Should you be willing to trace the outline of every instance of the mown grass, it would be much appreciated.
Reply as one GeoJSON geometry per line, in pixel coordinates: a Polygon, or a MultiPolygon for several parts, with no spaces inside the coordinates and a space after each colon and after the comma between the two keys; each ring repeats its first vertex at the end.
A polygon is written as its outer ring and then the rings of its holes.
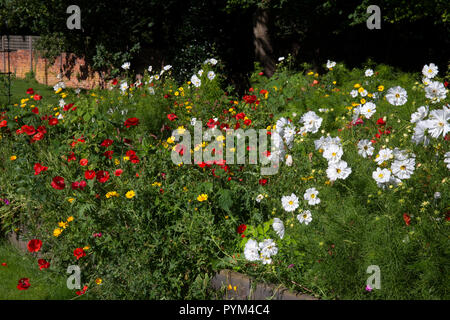
{"type": "Polygon", "coordinates": [[[60,274],[52,270],[52,266],[48,269],[39,270],[37,259],[30,254],[26,254],[19,251],[5,241],[0,241],[0,298],[2,300],[64,300],[76,297],[74,290],[69,290],[66,285],[66,279],[60,274]],[[26,290],[17,290],[18,281],[22,278],[29,278],[31,286],[26,290]],[[6,262],[6,266],[1,265],[6,262]]]}

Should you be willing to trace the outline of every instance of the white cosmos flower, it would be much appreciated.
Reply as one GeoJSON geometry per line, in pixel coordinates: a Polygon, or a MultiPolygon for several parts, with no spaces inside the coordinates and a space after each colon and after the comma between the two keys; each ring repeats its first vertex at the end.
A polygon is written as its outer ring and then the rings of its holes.
{"type": "Polygon", "coordinates": [[[283,117],[278,120],[277,119],[276,126],[276,132],[281,135],[283,135],[284,129],[284,127],[290,123],[288,119],[283,117]]]}
{"type": "Polygon", "coordinates": [[[336,62],[328,60],[326,66],[329,70],[330,69],[333,68],[336,64],[336,62]]]}
{"type": "Polygon", "coordinates": [[[376,172],[375,170],[372,174],[373,179],[378,183],[384,183],[389,182],[391,176],[391,172],[387,169],[382,169],[378,167],[377,166],[376,172]]]}
{"type": "Polygon", "coordinates": [[[193,75],[190,80],[192,84],[196,87],[200,87],[201,85],[201,80],[196,76],[198,75],[193,75]]]}
{"type": "Polygon", "coordinates": [[[261,260],[263,264],[270,264],[272,261],[271,257],[277,254],[278,252],[278,248],[276,247],[276,243],[271,239],[265,239],[264,241],[259,243],[260,256],[260,260],[261,260]]]}
{"type": "Polygon", "coordinates": [[[447,163],[447,167],[450,171],[450,152],[446,152],[444,156],[445,157],[444,162],[445,163],[447,163]]]}
{"type": "Polygon", "coordinates": [[[216,65],[218,61],[214,58],[211,58],[206,60],[205,59],[204,64],[207,64],[216,65]]]}
{"type": "Polygon", "coordinates": [[[422,120],[427,116],[429,109],[429,107],[427,106],[420,106],[415,113],[411,114],[411,118],[410,122],[412,123],[416,123],[422,120]]]}
{"type": "Polygon", "coordinates": [[[425,77],[430,79],[435,77],[438,73],[438,68],[434,63],[430,63],[430,65],[424,65],[423,70],[422,68],[422,73],[425,77]]]}
{"type": "Polygon", "coordinates": [[[351,91],[350,94],[353,98],[356,98],[358,95],[358,91],[354,89],[354,90],[351,91]]]}
{"type": "Polygon", "coordinates": [[[282,201],[282,205],[285,211],[290,212],[291,212],[295,211],[298,207],[299,206],[298,201],[298,197],[293,193],[289,196],[283,196],[281,200],[282,201]]]}
{"type": "Polygon", "coordinates": [[[386,98],[389,103],[393,105],[398,106],[404,105],[407,101],[407,91],[401,87],[400,86],[396,86],[396,87],[391,88],[387,91],[386,98]]]}
{"type": "Polygon", "coordinates": [[[120,90],[122,91],[123,94],[128,88],[128,86],[127,82],[122,82],[120,86],[120,90]]]}
{"type": "Polygon", "coordinates": [[[363,98],[364,97],[368,95],[368,91],[365,89],[361,91],[360,94],[363,98]]]}
{"type": "Polygon", "coordinates": [[[450,125],[448,121],[450,120],[450,110],[444,106],[443,110],[434,110],[430,112],[429,120],[424,121],[429,133],[434,138],[438,138],[441,134],[444,138],[450,130],[450,125]]]}
{"type": "Polygon", "coordinates": [[[255,200],[259,203],[264,199],[264,195],[260,194],[256,197],[256,199],[255,200]]]}
{"type": "Polygon", "coordinates": [[[432,103],[437,103],[446,98],[446,93],[447,91],[443,83],[442,83],[438,81],[432,81],[425,87],[426,97],[426,98],[431,99],[432,99],[432,103]]]}
{"type": "Polygon", "coordinates": [[[365,72],[365,76],[367,77],[371,77],[374,73],[372,69],[367,69],[365,72]]]}
{"type": "Polygon", "coordinates": [[[256,240],[250,239],[249,239],[246,244],[244,248],[244,255],[247,260],[252,261],[256,261],[260,260],[259,249],[258,243],[256,240]]]}
{"type": "Polygon", "coordinates": [[[198,71],[198,75],[201,77],[202,76],[204,71],[202,69],[198,71]]]}
{"type": "Polygon", "coordinates": [[[343,150],[341,146],[335,144],[331,144],[327,146],[326,146],[323,153],[323,157],[328,160],[329,164],[338,162],[341,158],[343,154],[343,150]]]}
{"type": "Polygon", "coordinates": [[[304,224],[308,225],[312,220],[312,216],[310,211],[308,210],[304,210],[303,212],[297,215],[297,218],[300,224],[306,223],[304,224]]]}
{"type": "Polygon", "coordinates": [[[414,129],[414,133],[412,137],[412,141],[416,143],[416,144],[423,143],[425,146],[429,144],[429,139],[426,135],[424,131],[428,129],[427,122],[428,121],[418,121],[414,129]]]}
{"type": "Polygon", "coordinates": [[[171,69],[172,67],[172,65],[167,65],[162,68],[166,71],[167,71],[171,69]]]}
{"type": "Polygon", "coordinates": [[[338,179],[345,179],[350,175],[352,171],[350,167],[348,167],[347,162],[341,160],[337,162],[329,164],[329,166],[326,171],[327,175],[327,177],[331,180],[329,181],[334,181],[338,179]]]}
{"type": "Polygon", "coordinates": [[[210,80],[213,80],[215,77],[216,76],[214,72],[213,71],[209,71],[207,74],[207,78],[210,80]]]}
{"type": "Polygon", "coordinates": [[[300,123],[303,123],[307,131],[312,133],[316,133],[320,127],[323,120],[322,118],[317,115],[314,111],[310,111],[306,113],[305,113],[300,120],[300,123]]]}
{"type": "Polygon", "coordinates": [[[371,102],[368,102],[363,105],[362,105],[360,109],[360,113],[366,117],[368,120],[376,111],[376,106],[375,104],[371,102]]]}
{"type": "Polygon", "coordinates": [[[374,147],[372,147],[372,143],[371,141],[367,139],[362,139],[364,140],[360,140],[358,144],[358,154],[366,158],[369,156],[372,156],[374,151],[374,147]]]}
{"type": "Polygon", "coordinates": [[[320,203],[321,201],[317,196],[319,192],[314,188],[311,188],[307,189],[304,195],[304,199],[307,200],[309,205],[315,205],[320,203]]]}
{"type": "Polygon", "coordinates": [[[125,70],[129,70],[130,68],[130,62],[125,62],[121,67],[125,70]]]}
{"type": "Polygon", "coordinates": [[[152,66],[150,65],[147,70],[149,71],[147,72],[151,72],[152,70],[152,66]]]}
{"type": "Polygon", "coordinates": [[[191,119],[190,123],[192,126],[196,126],[195,125],[197,121],[198,120],[194,117],[192,118],[191,119]]]}
{"type": "Polygon", "coordinates": [[[280,238],[281,239],[283,239],[285,231],[285,227],[284,226],[283,221],[278,218],[274,218],[273,224],[272,225],[274,230],[280,238]]]}
{"type": "Polygon", "coordinates": [[[415,161],[412,157],[408,159],[402,160],[396,160],[392,163],[391,168],[393,174],[400,179],[409,179],[413,173],[415,168],[415,161]]]}
{"type": "Polygon", "coordinates": [[[384,162],[389,160],[393,158],[393,152],[392,150],[388,148],[384,148],[383,150],[382,148],[376,156],[374,161],[379,165],[380,165],[384,162]]]}
{"type": "Polygon", "coordinates": [[[284,57],[279,57],[278,60],[280,62],[284,60],[286,58],[284,57]]]}
{"type": "Polygon", "coordinates": [[[65,103],[66,104],[64,100],[65,99],[60,99],[59,101],[59,105],[61,108],[64,107],[65,103]]]}

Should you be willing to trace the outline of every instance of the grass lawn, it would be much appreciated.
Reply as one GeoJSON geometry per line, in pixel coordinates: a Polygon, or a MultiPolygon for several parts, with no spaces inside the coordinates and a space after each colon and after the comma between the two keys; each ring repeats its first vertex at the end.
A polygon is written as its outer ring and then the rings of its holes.
{"type": "MultiPolygon", "coordinates": [[[[54,93],[53,87],[44,85],[37,82],[33,80],[29,80],[21,79],[16,78],[11,80],[11,104],[19,103],[21,99],[31,97],[26,94],[27,88],[33,88],[35,92],[43,97],[43,101],[46,103],[58,105],[59,96],[54,93]]],[[[7,88],[4,88],[3,82],[1,82],[2,88],[0,88],[0,105],[4,105],[7,104],[8,100],[7,96],[4,95],[7,93],[7,88]]]]}
{"type": "Polygon", "coordinates": [[[0,300],[48,300],[52,299],[63,300],[79,297],[75,295],[74,290],[69,290],[66,286],[66,279],[53,271],[51,266],[47,269],[39,270],[37,259],[32,257],[32,255],[20,252],[5,241],[0,241],[0,300]],[[17,290],[18,281],[22,278],[28,278],[31,285],[27,290],[17,290]],[[6,266],[1,264],[6,263],[6,266]]]}

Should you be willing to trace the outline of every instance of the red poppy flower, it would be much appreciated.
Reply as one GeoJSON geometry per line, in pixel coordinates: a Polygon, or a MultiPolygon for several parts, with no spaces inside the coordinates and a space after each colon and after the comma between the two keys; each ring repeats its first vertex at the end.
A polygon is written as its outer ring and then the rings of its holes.
{"type": "Polygon", "coordinates": [[[7,263],[1,263],[2,266],[7,267],[7,263]]]}
{"type": "Polygon", "coordinates": [[[251,124],[251,120],[250,119],[246,119],[244,122],[245,125],[249,126],[251,124]]]}
{"type": "Polygon", "coordinates": [[[40,113],[39,112],[38,108],[36,107],[34,107],[31,111],[36,114],[40,113]]]}
{"type": "Polygon", "coordinates": [[[176,115],[172,113],[173,114],[168,114],[167,117],[170,121],[173,121],[178,118],[177,117],[176,115]]]}
{"type": "Polygon", "coordinates": [[[85,285],[82,290],[76,291],[76,294],[80,296],[81,295],[85,294],[85,293],[88,288],[88,287],[89,286],[85,285]]]}
{"type": "Polygon", "coordinates": [[[114,78],[111,83],[113,84],[111,85],[117,85],[118,81],[116,78],[114,78]]]}
{"type": "Polygon", "coordinates": [[[50,263],[43,259],[39,259],[38,262],[39,268],[40,270],[49,268],[50,267],[50,263]]]}
{"type": "MultiPolygon", "coordinates": [[[[140,161],[140,159],[135,154],[133,155],[132,155],[129,157],[131,162],[135,164],[135,163],[139,163],[140,161]]],[[[181,152],[180,155],[182,155],[181,152]]]]}
{"type": "Polygon", "coordinates": [[[81,166],[85,166],[88,165],[88,159],[82,158],[84,159],[80,159],[79,163],[81,166]]]}
{"type": "Polygon", "coordinates": [[[42,126],[42,125],[38,127],[37,130],[39,132],[44,134],[47,133],[45,126],[42,126]]]}
{"type": "Polygon", "coordinates": [[[28,88],[26,92],[29,96],[30,95],[34,94],[34,92],[33,88],[28,88]]]}
{"type": "Polygon", "coordinates": [[[241,112],[241,113],[236,114],[235,118],[238,120],[239,119],[244,119],[245,117],[245,113],[241,112]]]}
{"type": "Polygon", "coordinates": [[[41,249],[42,243],[42,241],[38,239],[33,239],[28,242],[27,247],[29,252],[37,252],[41,249]]]}
{"type": "Polygon", "coordinates": [[[34,171],[35,171],[34,175],[39,175],[41,172],[46,171],[47,171],[48,167],[44,166],[43,166],[39,163],[35,163],[34,166],[34,171]]]}
{"type": "Polygon", "coordinates": [[[109,147],[111,144],[112,146],[113,140],[109,139],[105,139],[101,144],[102,147],[109,147]]]}
{"type": "Polygon", "coordinates": [[[69,103],[71,104],[64,105],[63,110],[66,111],[67,111],[74,106],[74,103],[69,103]]]}
{"type": "Polygon", "coordinates": [[[85,256],[86,256],[86,254],[83,248],[79,248],[75,249],[73,253],[74,255],[77,259],[77,260],[85,256]]]}
{"type": "Polygon", "coordinates": [[[23,125],[21,128],[22,132],[26,133],[27,135],[31,135],[35,134],[36,131],[34,127],[33,126],[23,125]]]}
{"type": "Polygon", "coordinates": [[[48,123],[50,126],[57,125],[59,121],[58,120],[57,118],[51,118],[48,123]]]}
{"type": "Polygon", "coordinates": [[[94,179],[96,175],[95,171],[93,170],[86,170],[85,173],[85,178],[88,180],[94,179]]]}
{"type": "Polygon", "coordinates": [[[126,120],[124,124],[125,126],[125,127],[129,128],[131,126],[135,126],[139,124],[139,119],[134,117],[132,118],[130,118],[126,120]]]}
{"type": "Polygon", "coordinates": [[[41,100],[42,98],[43,97],[37,94],[35,95],[34,95],[33,99],[37,101],[41,100]]]}
{"type": "Polygon", "coordinates": [[[111,160],[112,158],[112,154],[113,156],[114,151],[110,150],[109,151],[105,151],[103,154],[105,157],[111,160]]]}
{"type": "Polygon", "coordinates": [[[384,118],[380,118],[378,119],[376,124],[381,126],[386,124],[386,122],[382,119],[384,118]]]}
{"type": "Polygon", "coordinates": [[[59,176],[55,176],[57,177],[54,177],[51,183],[51,186],[55,189],[59,190],[63,190],[65,187],[64,178],[63,178],[59,176]]]}
{"type": "Polygon", "coordinates": [[[32,137],[31,141],[33,144],[33,142],[42,140],[44,136],[44,134],[40,132],[37,133],[32,137]]]}
{"type": "Polygon", "coordinates": [[[68,157],[67,161],[69,162],[71,161],[75,161],[76,159],[76,157],[73,151],[68,157]]]}
{"type": "Polygon", "coordinates": [[[244,224],[242,224],[238,226],[237,229],[237,233],[242,234],[247,228],[248,227],[244,224]]]}
{"type": "Polygon", "coordinates": [[[27,290],[30,286],[31,285],[29,281],[29,278],[21,278],[18,283],[17,288],[17,289],[22,290],[27,290]]]}
{"type": "Polygon", "coordinates": [[[255,95],[245,95],[243,98],[243,99],[247,104],[251,104],[255,102],[257,98],[255,95]]]}
{"type": "Polygon", "coordinates": [[[117,169],[116,171],[115,169],[114,175],[116,176],[120,176],[122,174],[123,170],[121,169],[117,169]]]}
{"type": "Polygon", "coordinates": [[[4,127],[7,126],[7,121],[6,120],[2,120],[0,123],[0,127],[4,127]]]}
{"type": "Polygon", "coordinates": [[[403,219],[408,227],[410,224],[411,219],[410,216],[406,213],[404,213],[403,215],[403,219]]]}
{"type": "Polygon", "coordinates": [[[72,190],[75,190],[79,188],[79,182],[76,181],[72,183],[71,186],[72,190]]]}
{"type": "Polygon", "coordinates": [[[79,184],[79,188],[83,190],[86,186],[87,185],[86,181],[82,180],[84,181],[80,181],[79,184]]]}
{"type": "Polygon", "coordinates": [[[104,183],[109,180],[109,173],[110,172],[101,170],[96,173],[96,177],[97,179],[100,183],[104,183]]]}
{"type": "Polygon", "coordinates": [[[263,186],[267,184],[267,179],[260,179],[259,182],[259,184],[263,186]]]}

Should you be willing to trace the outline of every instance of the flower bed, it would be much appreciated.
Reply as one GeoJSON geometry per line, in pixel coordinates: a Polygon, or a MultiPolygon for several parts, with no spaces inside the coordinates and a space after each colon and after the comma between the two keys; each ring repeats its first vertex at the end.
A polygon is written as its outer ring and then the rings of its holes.
{"type": "Polygon", "coordinates": [[[323,298],[392,299],[419,298],[447,298],[448,229],[449,111],[446,87],[437,75],[437,68],[431,64],[424,67],[423,76],[398,73],[386,66],[350,71],[330,61],[323,76],[310,71],[295,73],[288,70],[282,62],[277,73],[269,79],[259,72],[251,76],[252,87],[241,99],[224,90],[216,59],[208,59],[190,80],[180,86],[171,78],[171,65],[156,73],[148,72],[135,84],[125,77],[111,81],[109,91],[69,92],[62,82],[53,88],[60,99],[59,106],[49,105],[31,87],[24,95],[24,99],[2,113],[0,121],[1,197],[5,200],[0,210],[2,228],[7,232],[27,228],[26,238],[42,240],[41,253],[51,266],[64,272],[72,264],[82,269],[83,294],[90,292],[99,298],[210,298],[208,280],[214,272],[226,268],[242,272],[264,281],[282,284],[291,289],[312,293],[323,298]],[[371,287],[367,282],[371,265],[379,268],[382,282],[371,287]]]}

